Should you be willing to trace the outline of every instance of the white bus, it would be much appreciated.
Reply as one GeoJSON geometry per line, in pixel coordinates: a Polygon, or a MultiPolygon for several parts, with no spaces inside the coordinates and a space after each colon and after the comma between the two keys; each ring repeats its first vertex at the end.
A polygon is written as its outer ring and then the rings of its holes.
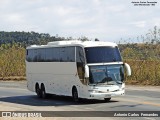
{"type": "Polygon", "coordinates": [[[80,98],[95,99],[103,99],[108,102],[113,96],[125,95],[124,71],[126,70],[127,76],[131,75],[131,71],[130,67],[127,63],[123,63],[117,44],[109,42],[91,41],[57,41],[55,42],[50,42],[46,45],[34,45],[27,47],[26,54],[26,66],[27,86],[30,91],[36,92],[38,97],[45,98],[47,94],[51,94],[67,96],[72,96],[74,101],[78,101],[80,98]]]}

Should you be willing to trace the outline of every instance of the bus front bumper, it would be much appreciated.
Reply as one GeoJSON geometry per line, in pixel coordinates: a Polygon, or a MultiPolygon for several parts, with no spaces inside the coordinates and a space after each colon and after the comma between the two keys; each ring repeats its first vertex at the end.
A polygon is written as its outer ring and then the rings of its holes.
{"type": "Polygon", "coordinates": [[[89,97],[89,99],[99,99],[110,98],[114,96],[121,96],[125,94],[125,90],[119,90],[121,91],[111,92],[100,93],[98,92],[90,92],[89,97]]]}

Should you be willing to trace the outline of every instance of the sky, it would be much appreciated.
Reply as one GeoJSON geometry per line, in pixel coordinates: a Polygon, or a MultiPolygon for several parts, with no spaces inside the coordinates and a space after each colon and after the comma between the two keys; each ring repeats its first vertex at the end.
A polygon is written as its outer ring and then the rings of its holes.
{"type": "MultiPolygon", "coordinates": [[[[157,1],[158,3],[154,6],[134,6],[132,1],[139,1],[137,0],[0,0],[0,31],[8,31],[6,32],[15,31],[23,31],[28,32],[33,31],[41,33],[48,33],[53,36],[68,37],[72,36],[74,38],[85,36],[93,40],[97,38],[102,41],[106,41],[115,42],[126,39],[131,38],[134,43],[136,40],[137,36],[147,34],[149,30],[156,26],[160,29],[160,13],[159,15],[160,8],[160,4],[159,0],[148,0],[149,1],[157,1]]],[[[147,0],[140,0],[146,2],[147,0]]]]}

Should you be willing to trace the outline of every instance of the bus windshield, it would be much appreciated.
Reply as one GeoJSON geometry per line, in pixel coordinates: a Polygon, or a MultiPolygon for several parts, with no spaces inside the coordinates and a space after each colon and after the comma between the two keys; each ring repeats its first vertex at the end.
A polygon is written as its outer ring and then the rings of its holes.
{"type": "Polygon", "coordinates": [[[90,76],[89,80],[91,84],[96,84],[101,83],[105,84],[103,83],[110,85],[118,84],[122,84],[124,80],[124,69],[123,65],[117,64],[119,65],[106,65],[92,66],[88,67],[90,68],[90,76]]]}
{"type": "Polygon", "coordinates": [[[118,49],[118,47],[104,46],[106,47],[86,47],[85,50],[86,55],[87,63],[99,63],[114,62],[118,62],[122,61],[120,53],[118,49]]]}

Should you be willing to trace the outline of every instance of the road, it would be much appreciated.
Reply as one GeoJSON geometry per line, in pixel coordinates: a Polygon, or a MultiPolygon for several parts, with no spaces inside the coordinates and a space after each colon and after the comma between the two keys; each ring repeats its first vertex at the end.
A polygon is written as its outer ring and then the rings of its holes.
{"type": "MultiPolygon", "coordinates": [[[[51,98],[45,99],[40,99],[34,94],[36,93],[31,92],[26,89],[26,83],[25,81],[17,82],[2,82],[1,80],[0,85],[0,111],[160,111],[160,87],[153,87],[149,86],[145,87],[129,86],[126,87],[126,95],[124,96],[119,97],[115,97],[109,102],[105,103],[104,101],[100,100],[83,100],[79,102],[81,103],[74,103],[70,97],[52,96],[51,98]]],[[[152,120],[156,119],[158,120],[158,118],[154,117],[140,117],[142,118],[137,118],[140,119],[152,120]]],[[[136,117],[126,118],[120,117],[122,118],[113,118],[113,117],[110,119],[115,119],[119,120],[124,119],[137,119],[136,117]]],[[[59,115],[63,117],[63,113],[59,115]]]]}

